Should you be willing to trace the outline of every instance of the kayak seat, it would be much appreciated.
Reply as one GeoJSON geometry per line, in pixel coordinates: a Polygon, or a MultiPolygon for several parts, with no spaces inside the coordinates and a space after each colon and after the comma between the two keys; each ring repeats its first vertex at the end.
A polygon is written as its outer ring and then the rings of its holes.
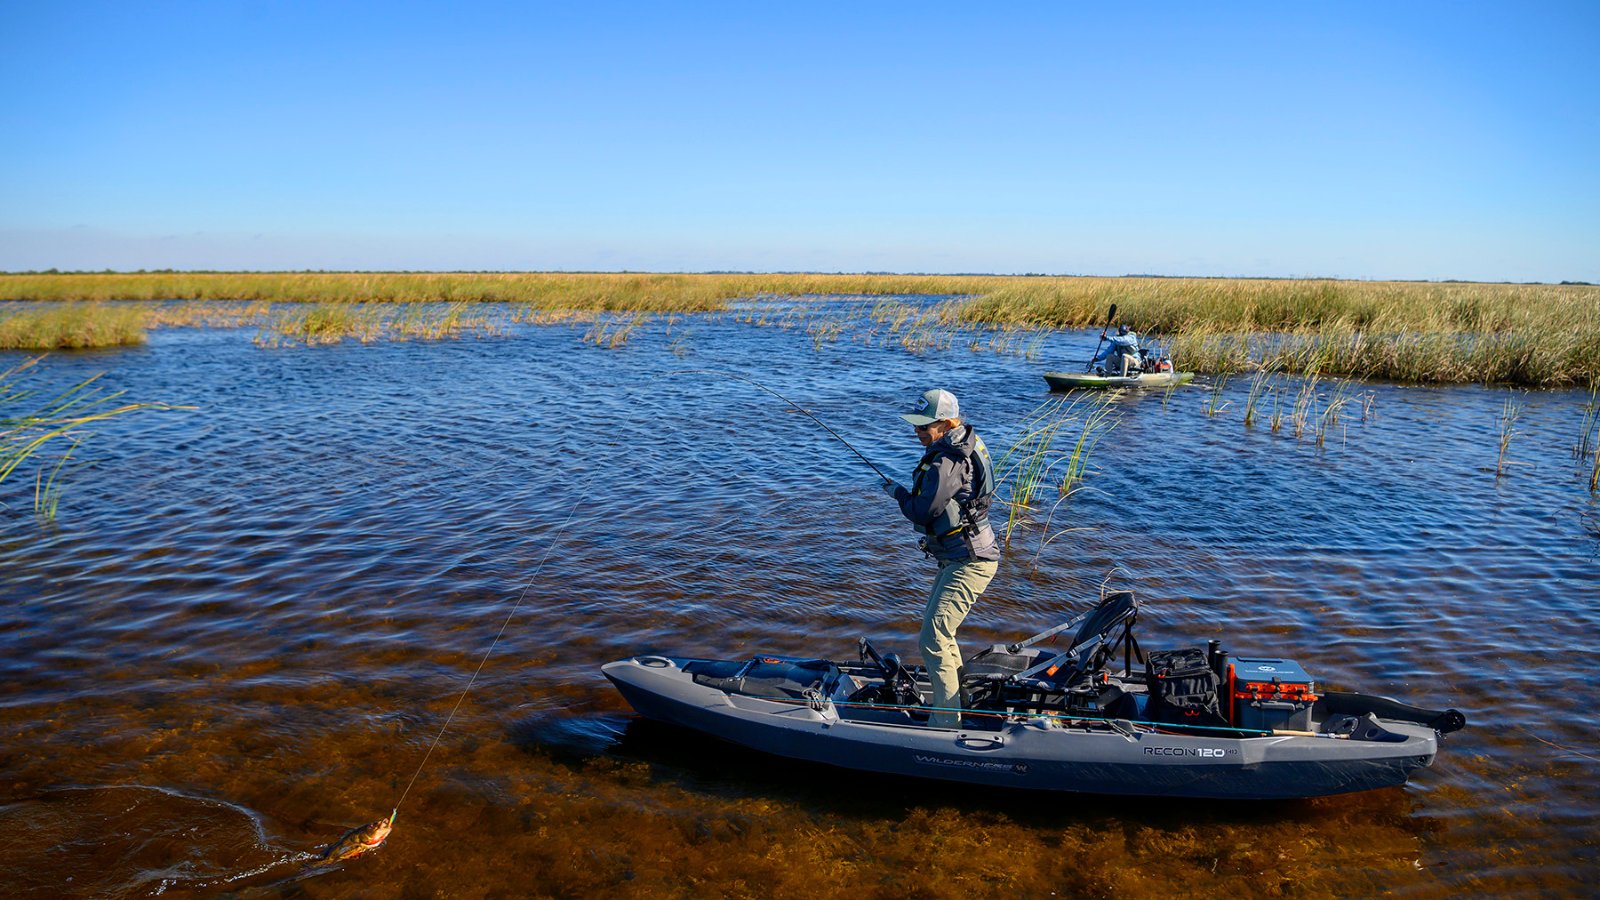
{"type": "Polygon", "coordinates": [[[1138,646],[1132,635],[1132,627],[1137,618],[1139,604],[1132,592],[1118,591],[1107,595],[1084,619],[1065,651],[1052,654],[1043,653],[1033,665],[1017,675],[1019,680],[1030,680],[1064,689],[1072,686],[1104,668],[1117,649],[1122,649],[1131,656],[1138,646]]]}
{"type": "Polygon", "coordinates": [[[1094,639],[1106,637],[1119,626],[1123,626],[1125,634],[1135,621],[1139,605],[1132,591],[1118,591],[1107,595],[1093,611],[1080,627],[1068,649],[1073,649],[1094,639]]]}
{"type": "Polygon", "coordinates": [[[1101,689],[1090,683],[1094,674],[1102,672],[1119,649],[1131,659],[1134,654],[1143,655],[1131,633],[1140,606],[1132,592],[1122,591],[1107,594],[1096,607],[1076,621],[1056,627],[1017,644],[996,645],[974,656],[964,668],[962,686],[975,705],[985,707],[1012,704],[1034,705],[1067,702],[1066,694],[1082,695],[1078,701],[1085,702],[1098,697],[1101,689]],[[1032,646],[1075,625],[1079,626],[1065,650],[1039,648],[1032,646]]]}

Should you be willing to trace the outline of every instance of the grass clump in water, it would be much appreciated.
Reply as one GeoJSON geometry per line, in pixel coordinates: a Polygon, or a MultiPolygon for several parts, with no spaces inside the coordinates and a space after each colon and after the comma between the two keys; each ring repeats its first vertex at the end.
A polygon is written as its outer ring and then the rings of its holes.
{"type": "Polygon", "coordinates": [[[1501,414],[1498,421],[1498,453],[1494,472],[1497,479],[1505,474],[1511,464],[1508,455],[1509,447],[1514,437],[1520,433],[1515,427],[1524,409],[1524,404],[1518,403],[1512,395],[1508,394],[1504,402],[1501,414]]]}
{"type": "Polygon", "coordinates": [[[1271,378],[1274,370],[1271,366],[1261,365],[1252,377],[1243,412],[1243,422],[1246,427],[1252,426],[1257,418],[1261,401],[1268,392],[1272,392],[1275,401],[1276,389],[1271,383],[1271,378]]]}
{"type": "Polygon", "coordinates": [[[1214,417],[1228,406],[1231,402],[1223,399],[1223,392],[1229,380],[1228,374],[1224,373],[1216,377],[1211,387],[1205,408],[1205,412],[1208,417],[1214,417]]]}
{"type": "Polygon", "coordinates": [[[583,342],[607,349],[616,349],[625,346],[636,330],[648,321],[649,314],[640,312],[627,317],[611,316],[597,318],[581,338],[583,342]]]}
{"type": "Polygon", "coordinates": [[[334,345],[350,338],[365,344],[380,341],[439,340],[457,338],[464,334],[496,334],[500,328],[488,316],[467,314],[470,304],[458,301],[446,304],[422,303],[348,303],[344,302],[284,304],[266,310],[260,316],[260,327],[255,342],[266,347],[334,345]]]}
{"type": "Polygon", "coordinates": [[[1324,404],[1322,412],[1317,418],[1315,429],[1315,442],[1317,447],[1323,447],[1327,436],[1332,429],[1339,426],[1343,409],[1353,399],[1347,394],[1349,382],[1345,381],[1335,382],[1334,388],[1324,404]]]}
{"type": "Polygon", "coordinates": [[[51,350],[140,345],[146,342],[146,312],[138,306],[118,304],[88,303],[63,303],[40,306],[12,305],[10,309],[0,308],[0,349],[51,350]]]}

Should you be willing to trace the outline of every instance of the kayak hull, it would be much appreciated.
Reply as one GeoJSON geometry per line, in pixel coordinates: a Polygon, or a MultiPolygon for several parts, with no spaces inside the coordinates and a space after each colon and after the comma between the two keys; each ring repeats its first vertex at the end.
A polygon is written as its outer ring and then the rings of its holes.
{"type": "Polygon", "coordinates": [[[1437,751],[1437,731],[1411,722],[1382,721],[1390,739],[1383,743],[1341,739],[1325,734],[1276,734],[1244,737],[1201,735],[1064,723],[1047,717],[1021,718],[986,727],[938,728],[883,707],[861,711],[843,699],[855,685],[846,674],[828,696],[813,694],[800,698],[750,696],[697,682],[684,668],[711,661],[647,656],[610,662],[601,670],[640,716],[687,728],[774,756],[882,773],[1026,790],[1193,798],[1292,799],[1355,792],[1404,784],[1413,772],[1432,763],[1437,751]]]}
{"type": "Polygon", "coordinates": [[[1160,372],[1126,376],[1103,376],[1085,373],[1046,372],[1043,376],[1052,391],[1063,391],[1077,389],[1142,389],[1161,388],[1189,383],[1194,377],[1194,372],[1160,372]]]}

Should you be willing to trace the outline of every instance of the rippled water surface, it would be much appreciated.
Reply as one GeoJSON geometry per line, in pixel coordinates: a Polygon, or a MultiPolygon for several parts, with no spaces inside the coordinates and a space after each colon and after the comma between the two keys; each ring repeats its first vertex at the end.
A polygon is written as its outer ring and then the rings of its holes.
{"type": "Polygon", "coordinates": [[[614,349],[583,342],[584,326],[519,326],[494,339],[262,350],[242,330],[160,330],[145,349],[49,356],[33,382],[62,388],[97,372],[133,400],[194,404],[196,411],[137,414],[101,424],[74,454],[56,522],[34,517],[32,472],[0,486],[0,883],[37,895],[251,894],[744,896],[1144,894],[1587,893],[1594,885],[1600,718],[1600,526],[1586,473],[1574,459],[1587,393],[1521,393],[1508,475],[1494,475],[1505,389],[1361,385],[1323,443],[1241,421],[1247,381],[1118,399],[1118,426],[1094,449],[1089,480],[1048,525],[1019,529],[997,579],[961,633],[968,650],[1055,624],[1091,602],[1108,575],[1146,600],[1142,643],[1157,650],[1221,637],[1234,652],[1291,656],[1324,684],[1466,710],[1470,722],[1406,788],[1304,802],[1241,804],[1006,794],[783,763],[637,720],[598,672],[602,662],[647,651],[737,657],[763,652],[851,657],[859,634],[912,655],[930,568],[865,466],[803,416],[744,382],[680,370],[715,368],[747,375],[802,403],[886,469],[907,478],[920,448],[898,415],[928,386],[949,387],[998,455],[1047,396],[1040,372],[1080,366],[1094,336],[1050,334],[1031,359],[957,341],[914,354],[880,333],[768,327],[728,315],[655,319],[614,349]],[[335,869],[306,869],[309,852],[393,808],[520,596],[523,602],[404,802],[387,846],[335,869]]]}

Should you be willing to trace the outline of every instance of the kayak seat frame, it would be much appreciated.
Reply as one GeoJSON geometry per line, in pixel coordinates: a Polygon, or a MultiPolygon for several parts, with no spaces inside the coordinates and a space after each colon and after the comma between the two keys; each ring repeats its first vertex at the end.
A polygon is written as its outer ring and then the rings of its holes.
{"type": "Polygon", "coordinates": [[[962,670],[963,705],[975,709],[1012,709],[1020,712],[1100,710],[1110,703],[1124,710],[1129,705],[1119,701],[1128,694],[1123,679],[1132,679],[1134,659],[1144,663],[1145,655],[1133,633],[1140,602],[1130,590],[1108,593],[1094,608],[1080,616],[1014,644],[998,644],[974,656],[962,670]],[[1053,653],[1035,646],[1076,626],[1078,630],[1065,650],[1053,653]],[[1123,657],[1122,676],[1114,678],[1106,667],[1120,650],[1123,657]]]}

